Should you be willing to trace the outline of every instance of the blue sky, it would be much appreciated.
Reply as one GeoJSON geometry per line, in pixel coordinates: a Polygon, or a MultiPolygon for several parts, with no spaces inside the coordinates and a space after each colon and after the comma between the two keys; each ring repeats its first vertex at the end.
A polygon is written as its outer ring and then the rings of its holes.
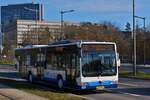
{"type": "MultiPolygon", "coordinates": [[[[89,21],[92,22],[100,22],[109,21],[111,22],[122,29],[124,29],[126,22],[130,22],[132,25],[132,0],[32,0],[35,1],[37,3],[42,3],[44,6],[44,19],[51,21],[60,21],[60,10],[68,10],[72,9],[76,11],[75,12],[69,13],[64,15],[64,20],[68,21],[79,22],[89,21]]],[[[150,0],[135,0],[136,2],[136,15],[144,17],[146,17],[146,25],[149,25],[150,21],[150,0]]],[[[29,3],[33,1],[31,0],[1,0],[0,5],[14,4],[17,3],[29,3]]],[[[142,20],[138,20],[137,22],[142,28],[142,20]]]]}

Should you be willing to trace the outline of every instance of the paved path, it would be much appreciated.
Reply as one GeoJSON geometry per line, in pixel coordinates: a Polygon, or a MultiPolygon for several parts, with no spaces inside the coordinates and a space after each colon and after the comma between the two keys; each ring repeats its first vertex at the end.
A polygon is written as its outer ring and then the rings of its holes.
{"type": "MultiPolygon", "coordinates": [[[[34,95],[28,93],[12,88],[9,87],[5,85],[1,84],[0,85],[0,100],[47,100],[47,99],[34,95]]],[[[0,65],[0,78],[15,80],[20,80],[22,81],[20,77],[19,76],[18,72],[15,68],[14,66],[6,65],[0,65]]]]}
{"type": "Polygon", "coordinates": [[[8,97],[1,95],[0,96],[0,100],[13,100],[8,98],[8,97]]]}
{"type": "Polygon", "coordinates": [[[0,84],[0,100],[48,100],[48,99],[38,96],[28,93],[25,92],[17,89],[12,88],[2,84],[0,84]]]}

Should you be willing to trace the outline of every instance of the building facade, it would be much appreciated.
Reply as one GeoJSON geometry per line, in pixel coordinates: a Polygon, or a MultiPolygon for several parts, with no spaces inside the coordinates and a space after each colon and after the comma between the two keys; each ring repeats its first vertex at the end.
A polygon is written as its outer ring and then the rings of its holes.
{"type": "Polygon", "coordinates": [[[46,21],[42,20],[44,21],[27,20],[18,20],[6,26],[7,30],[3,32],[5,32],[5,39],[9,41],[5,41],[11,43],[12,43],[11,46],[16,45],[14,46],[21,47],[23,46],[25,41],[27,42],[27,41],[33,44],[48,44],[48,43],[50,39],[52,39],[56,38],[51,36],[59,36],[61,32],[61,26],[60,22],[50,22],[46,21]],[[47,42],[46,40],[47,38],[47,42]]]}
{"type": "Polygon", "coordinates": [[[16,20],[20,20],[18,19],[23,20],[42,20],[43,18],[43,12],[42,5],[40,4],[28,3],[24,3],[26,4],[16,4],[4,6],[1,7],[1,18],[2,32],[6,31],[5,30],[5,29],[7,30],[5,27],[7,25],[15,21],[16,20]]]}

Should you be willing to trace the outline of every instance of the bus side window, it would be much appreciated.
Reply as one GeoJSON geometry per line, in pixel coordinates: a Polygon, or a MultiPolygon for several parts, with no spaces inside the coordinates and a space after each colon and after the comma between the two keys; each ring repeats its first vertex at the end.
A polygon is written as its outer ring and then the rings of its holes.
{"type": "Polygon", "coordinates": [[[64,70],[65,68],[65,56],[64,58],[63,54],[58,54],[57,57],[57,66],[59,70],[64,70]]]}
{"type": "Polygon", "coordinates": [[[65,63],[67,69],[70,68],[70,54],[66,54],[65,58],[66,62],[65,60],[66,65],[65,63]]]}
{"type": "Polygon", "coordinates": [[[40,62],[40,54],[37,54],[37,62],[40,62]]]}
{"type": "Polygon", "coordinates": [[[76,66],[76,54],[72,54],[72,68],[75,68],[76,66]]]}
{"type": "Polygon", "coordinates": [[[28,55],[26,57],[26,65],[29,66],[31,65],[31,57],[32,56],[28,55]]]}
{"type": "Polygon", "coordinates": [[[62,67],[65,71],[66,65],[66,59],[64,54],[62,55],[61,55],[62,67]]]}
{"type": "Polygon", "coordinates": [[[55,70],[57,66],[57,59],[55,54],[53,54],[51,60],[52,65],[52,69],[54,69],[55,70]]]}

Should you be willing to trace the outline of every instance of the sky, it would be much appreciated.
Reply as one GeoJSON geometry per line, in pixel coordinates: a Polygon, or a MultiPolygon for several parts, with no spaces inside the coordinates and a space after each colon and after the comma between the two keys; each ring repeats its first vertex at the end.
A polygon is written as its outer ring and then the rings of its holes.
{"type": "MultiPolygon", "coordinates": [[[[92,22],[97,23],[110,22],[122,29],[124,29],[127,22],[130,22],[128,23],[132,24],[132,0],[1,0],[0,4],[1,6],[11,4],[26,3],[30,3],[33,1],[36,3],[42,3],[44,7],[44,18],[45,20],[54,21],[60,21],[60,11],[63,10],[76,10],[73,12],[64,14],[64,19],[65,21],[80,22],[92,22]]],[[[150,22],[150,0],[135,0],[136,10],[136,14],[137,16],[146,17],[146,25],[149,26],[150,22]]],[[[143,20],[140,19],[136,19],[136,23],[138,23],[140,27],[143,27],[143,20]]]]}

